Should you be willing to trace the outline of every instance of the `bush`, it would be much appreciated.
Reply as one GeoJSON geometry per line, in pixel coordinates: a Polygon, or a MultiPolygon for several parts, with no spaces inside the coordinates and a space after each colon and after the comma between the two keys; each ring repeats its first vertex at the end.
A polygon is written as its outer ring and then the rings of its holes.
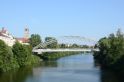
{"type": "Polygon", "coordinates": [[[40,60],[40,58],[33,55],[32,54],[32,50],[30,46],[19,44],[21,43],[16,42],[13,46],[13,48],[10,47],[5,44],[4,41],[0,40],[0,72],[4,72],[14,69],[16,69],[23,66],[30,65],[36,63],[38,63],[40,60]]]}
{"type": "Polygon", "coordinates": [[[13,57],[13,53],[10,47],[8,47],[1,39],[0,41],[0,72],[5,72],[12,69],[17,68],[20,66],[16,63],[16,61],[13,57]]]}
{"type": "Polygon", "coordinates": [[[23,45],[17,42],[16,42],[14,46],[13,44],[13,50],[12,48],[14,55],[14,57],[18,63],[20,67],[28,65],[30,65],[37,62],[38,60],[39,62],[39,58],[36,57],[32,55],[32,51],[31,46],[27,45],[23,45]],[[37,60],[36,61],[36,59],[37,59],[37,60]]]}
{"type": "Polygon", "coordinates": [[[118,30],[116,35],[114,34],[110,34],[109,37],[107,37],[100,39],[98,43],[99,47],[99,49],[100,51],[95,53],[94,56],[95,60],[99,62],[97,63],[100,63],[102,67],[107,68],[114,70],[119,71],[124,73],[124,36],[120,30],[118,30]]]}

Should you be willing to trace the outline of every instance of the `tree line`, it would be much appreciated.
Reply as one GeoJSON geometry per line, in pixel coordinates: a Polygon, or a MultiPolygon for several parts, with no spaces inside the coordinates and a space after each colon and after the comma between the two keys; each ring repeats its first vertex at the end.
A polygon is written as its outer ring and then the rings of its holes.
{"type": "MultiPolygon", "coordinates": [[[[51,43],[43,47],[44,48],[52,48],[50,49],[55,48],[89,48],[89,46],[85,45],[80,45],[76,44],[68,45],[63,43],[61,44],[60,45],[55,37],[47,37],[44,39],[44,43],[51,43]],[[52,43],[49,42],[54,41],[52,43]]],[[[51,52],[53,53],[49,52],[45,52],[47,53],[42,53],[42,55],[38,55],[41,59],[46,60],[55,60],[61,57],[72,55],[80,53],[81,52],[51,52]]],[[[33,47],[37,46],[38,44],[43,43],[42,39],[41,39],[40,35],[36,34],[32,34],[30,39],[30,43],[32,46],[33,47]]]]}
{"type": "MultiPolygon", "coordinates": [[[[39,57],[35,55],[32,54],[32,51],[33,47],[37,46],[38,44],[43,43],[43,42],[40,35],[38,34],[32,34],[29,41],[29,45],[24,45],[18,42],[18,41],[11,47],[10,48],[7,44],[6,45],[4,41],[0,40],[0,72],[5,72],[10,70],[19,68],[29,65],[36,63],[38,63],[40,60],[40,58],[48,59],[52,59],[50,58],[54,59],[59,58],[64,56],[73,54],[74,52],[73,53],[71,52],[63,53],[65,52],[59,53],[44,53],[44,56],[43,57],[39,57]],[[50,56],[48,54],[54,54],[50,56]]],[[[45,40],[45,42],[48,42],[54,40],[54,42],[45,46],[45,48],[82,48],[82,46],[75,44],[72,45],[68,47],[66,44],[58,44],[58,42],[56,38],[52,37],[46,37],[45,40]]],[[[88,48],[88,46],[86,45],[84,45],[83,48],[88,48]]]]}
{"type": "Polygon", "coordinates": [[[40,60],[40,58],[34,55],[32,55],[32,49],[31,45],[22,45],[21,43],[17,42],[11,47],[10,47],[7,45],[6,45],[4,41],[0,40],[0,72],[4,72],[14,69],[20,68],[25,66],[35,64],[33,63],[38,63],[40,60]]]}
{"type": "MultiPolygon", "coordinates": [[[[55,41],[53,42],[52,43],[45,46],[44,48],[92,48],[92,46],[84,45],[80,45],[75,43],[71,44],[67,44],[61,43],[60,45],[55,37],[46,37],[44,41],[44,43],[52,41],[55,41]]],[[[43,43],[42,39],[41,39],[40,35],[36,34],[32,34],[30,39],[30,43],[32,46],[33,47],[37,46],[38,44],[43,43]]]]}
{"type": "Polygon", "coordinates": [[[97,63],[99,63],[102,67],[103,68],[112,69],[110,70],[115,70],[117,72],[124,74],[124,35],[120,29],[119,28],[116,34],[113,33],[111,34],[107,37],[102,38],[99,40],[97,45],[100,51],[99,52],[95,52],[94,55],[94,57],[97,63]]]}

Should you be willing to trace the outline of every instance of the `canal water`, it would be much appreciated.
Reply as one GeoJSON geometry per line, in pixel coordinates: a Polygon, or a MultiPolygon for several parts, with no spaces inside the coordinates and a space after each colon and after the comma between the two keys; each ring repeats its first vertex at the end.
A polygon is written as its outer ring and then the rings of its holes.
{"type": "Polygon", "coordinates": [[[1,74],[0,75],[0,82],[119,82],[115,74],[109,71],[100,70],[100,67],[95,65],[94,62],[93,57],[91,53],[87,54],[80,54],[64,57],[59,59],[55,61],[43,62],[40,65],[36,66],[31,66],[21,69],[20,69],[17,71],[13,71],[1,74]]]}

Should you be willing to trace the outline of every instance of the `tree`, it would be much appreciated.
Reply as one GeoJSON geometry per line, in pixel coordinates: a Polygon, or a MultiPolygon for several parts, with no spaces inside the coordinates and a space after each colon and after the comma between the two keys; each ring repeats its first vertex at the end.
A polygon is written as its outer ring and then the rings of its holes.
{"type": "Polygon", "coordinates": [[[30,44],[33,48],[34,47],[41,43],[42,41],[40,35],[36,34],[32,34],[30,38],[30,44]]]}
{"type": "Polygon", "coordinates": [[[4,72],[12,69],[17,68],[19,67],[17,63],[16,62],[13,57],[13,53],[10,47],[8,47],[1,39],[0,42],[0,72],[4,72]]]}
{"type": "Polygon", "coordinates": [[[50,43],[45,47],[48,48],[58,48],[58,42],[56,38],[52,37],[47,37],[44,39],[46,40],[44,41],[50,43]]]}
{"type": "Polygon", "coordinates": [[[16,42],[13,46],[13,50],[12,48],[14,55],[14,57],[18,63],[20,67],[27,65],[30,61],[28,61],[29,57],[30,57],[30,53],[28,48],[24,45],[23,45],[18,42],[16,42]]]}
{"type": "Polygon", "coordinates": [[[119,28],[116,34],[117,35],[111,34],[108,36],[110,37],[106,37],[99,40],[98,45],[100,51],[99,52],[94,54],[94,58],[104,67],[110,68],[115,70],[118,71],[123,71],[123,74],[124,72],[123,68],[124,69],[123,63],[124,65],[124,59],[123,61],[124,57],[124,36],[120,29],[119,28]]]}
{"type": "Polygon", "coordinates": [[[67,48],[66,44],[62,43],[61,45],[60,43],[60,48],[67,48]]]}
{"type": "Polygon", "coordinates": [[[70,47],[74,48],[78,48],[80,46],[78,44],[74,44],[70,47]]]}
{"type": "Polygon", "coordinates": [[[89,48],[91,46],[85,45],[83,45],[82,48],[89,48]]]}
{"type": "Polygon", "coordinates": [[[118,28],[116,35],[118,37],[123,37],[123,33],[120,28],[119,30],[118,28]]]}

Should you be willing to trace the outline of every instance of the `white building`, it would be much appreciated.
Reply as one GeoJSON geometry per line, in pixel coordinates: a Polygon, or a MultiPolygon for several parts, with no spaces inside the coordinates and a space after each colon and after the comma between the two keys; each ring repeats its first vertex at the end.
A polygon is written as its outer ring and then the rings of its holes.
{"type": "Polygon", "coordinates": [[[3,28],[2,29],[0,32],[0,39],[4,41],[8,46],[13,46],[15,44],[16,40],[15,38],[14,40],[14,38],[8,31],[3,28]]]}
{"type": "Polygon", "coordinates": [[[4,41],[8,46],[13,46],[15,43],[17,41],[22,44],[25,45],[29,45],[29,29],[27,28],[25,28],[24,35],[24,37],[20,38],[15,38],[4,28],[3,27],[1,31],[0,29],[0,39],[4,41]]]}

